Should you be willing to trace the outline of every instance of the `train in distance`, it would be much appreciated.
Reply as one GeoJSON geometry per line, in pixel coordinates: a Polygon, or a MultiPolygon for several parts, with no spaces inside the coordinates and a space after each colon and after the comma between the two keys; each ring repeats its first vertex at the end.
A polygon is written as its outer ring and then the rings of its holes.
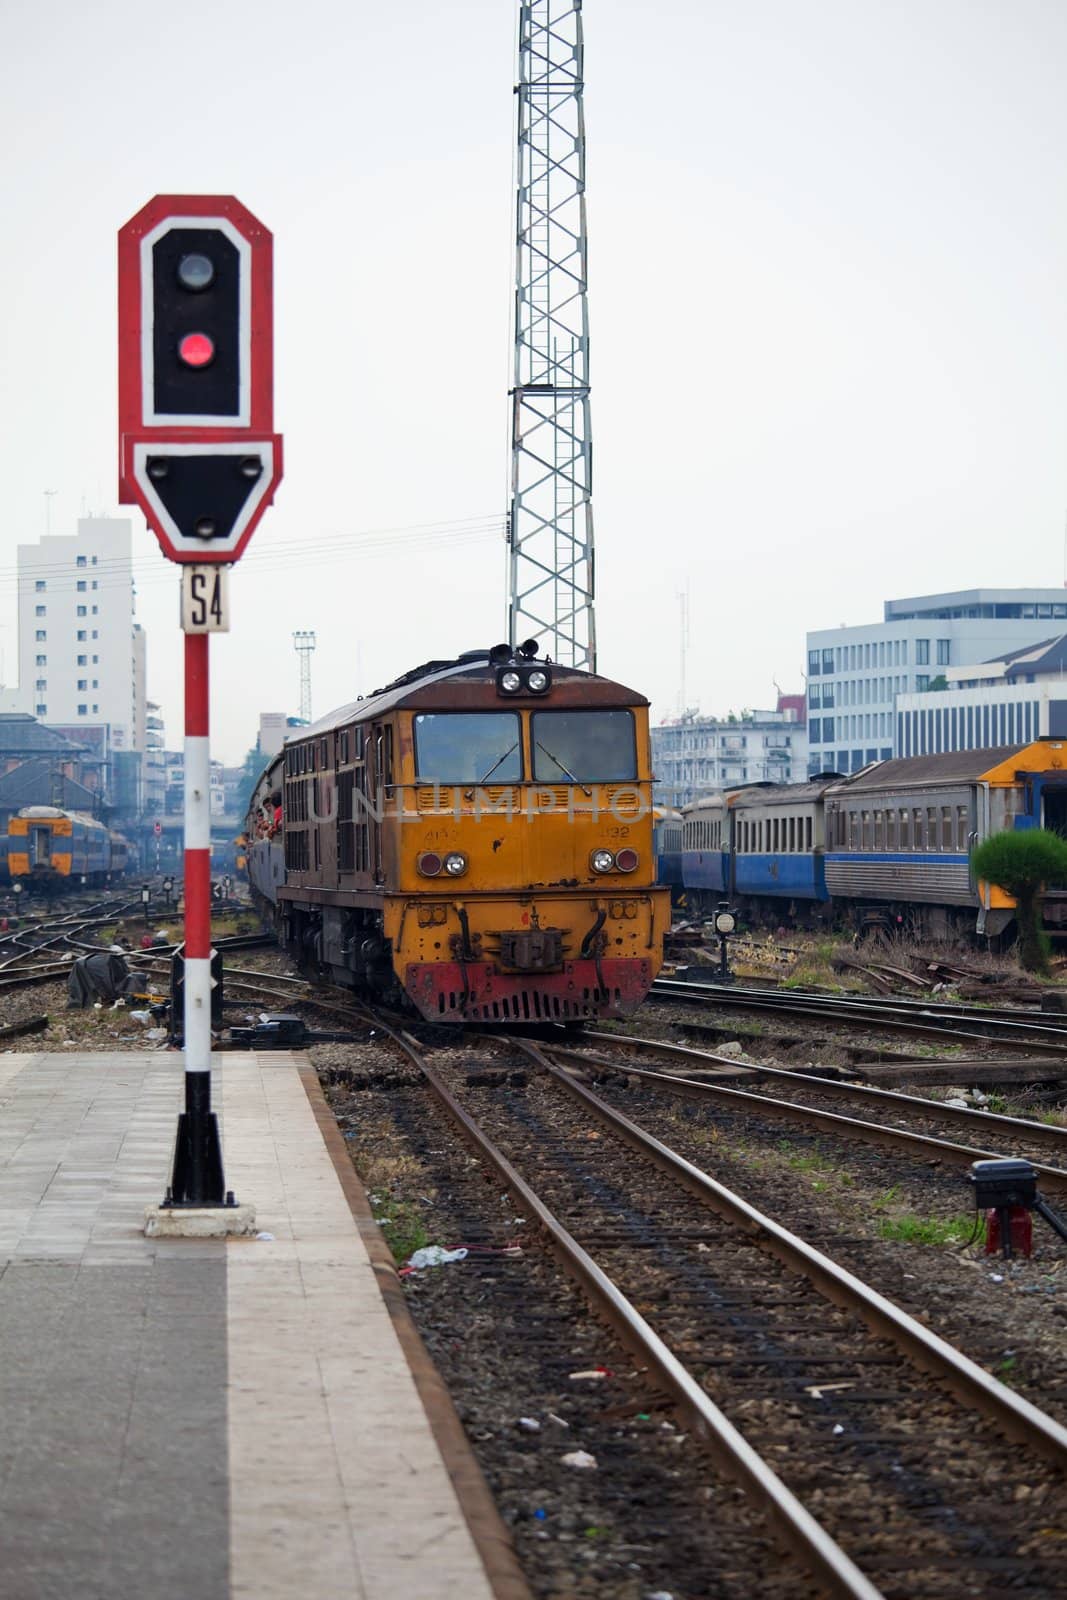
{"type": "Polygon", "coordinates": [[[659,970],[671,915],[670,890],[657,884],[647,699],[613,680],[539,659],[535,641],[428,662],[300,731],[264,771],[253,794],[245,834],[249,878],[256,903],[303,968],[440,1022],[539,1022],[627,1016],[639,1006],[659,970]]]}
{"type": "MultiPolygon", "coordinates": [[[[970,865],[973,849],[994,832],[1042,827],[1067,834],[1067,740],[1046,737],[1027,744],[876,761],[854,775],[822,774],[800,784],[751,786],[704,796],[683,808],[680,890],[685,907],[700,912],[728,899],[753,922],[798,927],[842,925],[896,931],[927,939],[958,937],[1003,941],[1014,935],[1015,901],[999,887],[977,880],[970,865]]],[[[1067,885],[1051,885],[1043,897],[1044,924],[1051,932],[1067,932],[1067,885]]]]}
{"type": "Polygon", "coordinates": [[[0,866],[0,881],[19,883],[31,891],[53,892],[83,886],[96,888],[125,873],[132,864],[130,847],[125,837],[88,814],[42,805],[25,806],[9,819],[0,866]]]}

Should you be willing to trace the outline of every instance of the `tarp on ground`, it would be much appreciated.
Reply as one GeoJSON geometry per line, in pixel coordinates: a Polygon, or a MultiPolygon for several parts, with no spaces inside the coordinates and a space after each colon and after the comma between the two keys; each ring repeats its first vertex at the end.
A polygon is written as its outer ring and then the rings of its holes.
{"type": "Polygon", "coordinates": [[[68,983],[68,1009],[83,1009],[99,1000],[111,1002],[129,992],[130,976],[128,965],[122,955],[103,950],[77,959],[72,966],[68,983]]]}

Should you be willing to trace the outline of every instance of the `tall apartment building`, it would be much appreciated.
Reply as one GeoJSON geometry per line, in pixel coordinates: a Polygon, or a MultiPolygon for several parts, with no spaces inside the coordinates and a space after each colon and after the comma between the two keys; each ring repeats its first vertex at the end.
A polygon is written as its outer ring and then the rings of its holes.
{"type": "Polygon", "coordinates": [[[692,717],[650,729],[656,803],[679,807],[698,797],[725,788],[766,781],[784,783],[803,781],[807,773],[807,738],[797,697],[781,696],[776,711],[752,711],[733,718],[692,717]]]}
{"type": "Polygon", "coordinates": [[[1049,621],[1067,621],[1067,593],[1061,589],[980,589],[886,601],[882,623],[808,631],[808,771],[856,771],[870,761],[896,755],[896,696],[921,693],[950,670],[1031,645],[1055,631],[1049,621]]]}
{"type": "Polygon", "coordinates": [[[165,740],[165,726],[159,705],[151,701],[145,701],[145,727],[143,761],[144,810],[154,821],[162,818],[165,808],[166,783],[165,740]]]}
{"type": "Polygon", "coordinates": [[[80,518],[75,536],[48,535],[36,543],[17,546],[20,695],[23,708],[43,722],[71,727],[108,724],[111,750],[143,751],[145,747],[145,635],[134,619],[131,523],[126,519],[80,518]]]}

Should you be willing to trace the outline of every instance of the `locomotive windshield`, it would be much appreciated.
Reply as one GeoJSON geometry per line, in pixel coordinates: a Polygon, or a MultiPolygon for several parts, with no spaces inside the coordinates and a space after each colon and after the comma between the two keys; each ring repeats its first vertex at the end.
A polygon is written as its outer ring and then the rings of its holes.
{"type": "Polygon", "coordinates": [[[522,774],[520,722],[517,713],[419,713],[414,718],[417,779],[421,782],[448,784],[510,783],[518,781],[522,774]]]}
{"type": "Polygon", "coordinates": [[[565,779],[576,782],[634,781],[637,777],[635,732],[633,714],[627,710],[538,711],[531,716],[531,737],[534,779],[555,784],[565,779]]]}

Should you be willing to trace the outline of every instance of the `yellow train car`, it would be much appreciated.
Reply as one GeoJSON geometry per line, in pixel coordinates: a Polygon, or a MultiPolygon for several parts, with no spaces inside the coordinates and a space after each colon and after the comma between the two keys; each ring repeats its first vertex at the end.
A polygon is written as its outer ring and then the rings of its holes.
{"type": "Polygon", "coordinates": [[[43,888],[102,884],[112,872],[121,870],[114,857],[113,840],[106,826],[91,816],[43,805],[23,807],[8,823],[8,867],[12,881],[43,888]]]}
{"type": "Polygon", "coordinates": [[[500,646],[449,662],[432,662],[301,732],[261,779],[246,827],[250,880],[260,900],[273,903],[283,939],[308,965],[358,990],[405,1000],[423,1016],[438,1021],[540,1021],[628,1015],[641,1003],[661,965],[663,939],[670,922],[670,892],[656,884],[647,699],[608,679],[536,659],[532,646],[516,652],[500,646]]]}

